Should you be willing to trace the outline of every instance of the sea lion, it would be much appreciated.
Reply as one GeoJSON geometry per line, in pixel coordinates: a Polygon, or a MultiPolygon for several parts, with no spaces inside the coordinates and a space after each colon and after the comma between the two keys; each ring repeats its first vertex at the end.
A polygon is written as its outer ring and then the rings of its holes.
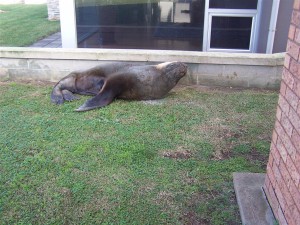
{"type": "Polygon", "coordinates": [[[116,98],[131,100],[150,100],[163,98],[177,83],[182,77],[186,75],[187,67],[184,63],[178,62],[167,62],[156,65],[135,65],[124,63],[112,63],[95,67],[85,71],[79,72],[73,72],[58,82],[54,87],[51,94],[51,101],[57,104],[61,104],[65,101],[72,101],[78,98],[72,94],[93,95],[94,97],[89,99],[75,111],[85,111],[105,106],[111,103],[116,98]]]}

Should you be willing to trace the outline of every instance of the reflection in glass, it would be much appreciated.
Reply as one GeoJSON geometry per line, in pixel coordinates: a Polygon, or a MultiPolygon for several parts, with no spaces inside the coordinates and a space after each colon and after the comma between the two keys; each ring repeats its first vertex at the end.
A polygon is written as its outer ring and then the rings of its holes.
{"type": "Polygon", "coordinates": [[[179,0],[175,1],[145,0],[112,0],[108,1],[92,0],[76,0],[76,9],[77,31],[78,47],[97,48],[115,48],[138,49],[160,49],[202,51],[202,44],[204,17],[204,10],[205,0],[179,0]]]}
{"type": "Polygon", "coordinates": [[[257,9],[257,4],[258,0],[210,0],[209,7],[210,8],[231,9],[257,9]]]}
{"type": "Polygon", "coordinates": [[[232,49],[249,50],[250,48],[251,33],[252,23],[252,17],[233,17],[217,16],[213,16],[212,19],[211,35],[211,39],[210,48],[225,49],[232,49]]]}

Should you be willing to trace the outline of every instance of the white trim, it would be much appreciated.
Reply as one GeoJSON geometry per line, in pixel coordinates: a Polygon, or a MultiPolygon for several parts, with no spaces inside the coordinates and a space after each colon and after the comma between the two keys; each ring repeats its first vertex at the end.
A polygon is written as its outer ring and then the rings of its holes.
{"type": "Polygon", "coordinates": [[[258,0],[257,8],[256,23],[254,27],[255,31],[254,32],[254,38],[253,51],[256,52],[257,52],[258,48],[258,42],[260,26],[261,22],[262,6],[262,0],[258,0]]]}
{"type": "Polygon", "coordinates": [[[61,29],[62,47],[65,48],[77,48],[77,37],[76,22],[75,1],[76,0],[59,0],[60,12],[60,23],[61,29]]]}
{"type": "Polygon", "coordinates": [[[208,18],[209,20],[208,16],[209,4],[209,0],[205,0],[205,10],[204,8],[205,12],[204,19],[203,36],[203,40],[202,51],[204,52],[208,51],[208,45],[207,47],[208,39],[208,18]]]}
{"type": "Polygon", "coordinates": [[[274,41],[275,37],[277,22],[278,15],[280,3],[280,0],[273,0],[271,16],[270,24],[269,29],[269,31],[267,45],[266,53],[268,54],[272,54],[273,50],[274,41]]]}
{"type": "Polygon", "coordinates": [[[210,13],[217,13],[234,14],[256,14],[257,12],[257,10],[255,9],[219,9],[209,8],[208,11],[210,13]]]}

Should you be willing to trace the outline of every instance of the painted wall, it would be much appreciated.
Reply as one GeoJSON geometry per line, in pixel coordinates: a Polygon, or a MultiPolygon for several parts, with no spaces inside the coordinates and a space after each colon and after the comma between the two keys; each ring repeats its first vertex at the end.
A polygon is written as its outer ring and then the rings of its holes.
{"type": "Polygon", "coordinates": [[[288,36],[289,26],[291,18],[291,13],[293,8],[293,4],[294,0],[281,0],[280,5],[280,7],[278,15],[277,25],[273,49],[273,53],[284,52],[286,51],[287,38],[288,36]]]}

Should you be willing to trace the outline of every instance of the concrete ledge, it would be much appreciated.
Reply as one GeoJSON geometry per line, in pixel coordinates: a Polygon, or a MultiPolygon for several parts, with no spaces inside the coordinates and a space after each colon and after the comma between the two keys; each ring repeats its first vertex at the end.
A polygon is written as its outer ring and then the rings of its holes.
{"type": "Polygon", "coordinates": [[[170,61],[181,61],[187,63],[189,67],[188,76],[180,83],[187,84],[216,85],[218,86],[251,87],[277,89],[279,88],[284,60],[284,53],[276,54],[261,54],[227,53],[197,52],[180,51],[150,50],[98,49],[84,49],[28,48],[0,47],[0,79],[12,79],[56,81],[65,76],[70,72],[76,70],[86,69],[102,63],[118,61],[135,62],[139,64],[146,64],[170,61]]]}
{"type": "Polygon", "coordinates": [[[271,209],[269,205],[262,189],[265,179],[265,174],[251,173],[233,173],[233,177],[234,187],[240,211],[242,222],[243,225],[275,225],[275,219],[271,209]]]}

